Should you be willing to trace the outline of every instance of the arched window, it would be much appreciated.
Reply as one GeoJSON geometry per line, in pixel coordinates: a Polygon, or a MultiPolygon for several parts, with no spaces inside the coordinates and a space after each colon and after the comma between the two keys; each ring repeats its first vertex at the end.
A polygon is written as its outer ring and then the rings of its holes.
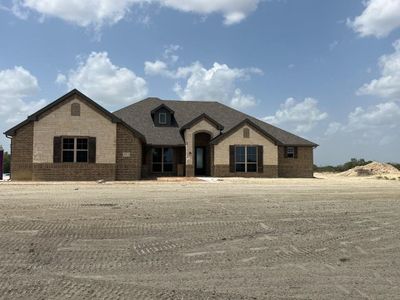
{"type": "Polygon", "coordinates": [[[71,104],[71,116],[80,116],[80,104],[78,103],[75,103],[71,104]]]}

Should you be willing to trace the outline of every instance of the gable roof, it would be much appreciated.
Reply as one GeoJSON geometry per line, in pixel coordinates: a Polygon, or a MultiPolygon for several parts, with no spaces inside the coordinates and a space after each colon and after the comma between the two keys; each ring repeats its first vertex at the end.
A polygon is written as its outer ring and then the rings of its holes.
{"type": "Polygon", "coordinates": [[[184,146],[185,144],[181,131],[183,128],[203,115],[205,115],[209,118],[216,121],[219,125],[224,127],[222,134],[226,134],[241,123],[246,121],[266,136],[273,140],[279,145],[303,146],[315,147],[319,145],[274,126],[222,104],[218,102],[197,101],[163,100],[156,98],[147,98],[117,111],[113,113],[132,127],[143,133],[148,144],[162,146],[184,146]],[[175,112],[174,115],[177,125],[176,127],[156,127],[151,116],[151,111],[163,104],[175,112]]]}
{"type": "Polygon", "coordinates": [[[247,118],[242,121],[228,131],[223,134],[218,136],[211,141],[212,144],[217,144],[234,133],[244,125],[248,125],[254,129],[266,138],[273,141],[276,144],[280,144],[280,143],[277,139],[270,135],[261,128],[256,124],[249,119],[247,118]]]}
{"type": "Polygon", "coordinates": [[[224,128],[225,127],[210,117],[205,113],[202,113],[202,114],[192,120],[188,123],[184,125],[181,127],[181,131],[188,129],[192,127],[196,124],[202,120],[206,120],[217,128],[217,129],[222,131],[224,128]]]}
{"type": "Polygon", "coordinates": [[[163,104],[160,105],[152,110],[151,113],[152,115],[156,113],[159,110],[163,108],[168,111],[172,114],[176,113],[173,110],[163,103],[163,104]]]}
{"type": "Polygon", "coordinates": [[[68,101],[74,97],[78,97],[82,101],[101,113],[113,123],[119,123],[125,126],[130,130],[138,137],[143,141],[145,141],[145,137],[140,132],[133,128],[115,115],[110,112],[82,93],[78,89],[74,89],[69,92],[46,106],[39,110],[33,114],[27,117],[27,119],[3,133],[7,136],[13,136],[18,129],[29,123],[33,121],[37,121],[44,115],[53,109],[60,105],[65,101],[68,101]]]}

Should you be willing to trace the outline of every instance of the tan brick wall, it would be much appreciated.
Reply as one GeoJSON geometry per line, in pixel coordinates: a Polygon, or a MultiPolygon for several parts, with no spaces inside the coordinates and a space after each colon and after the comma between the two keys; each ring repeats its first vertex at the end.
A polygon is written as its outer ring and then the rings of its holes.
{"type": "Polygon", "coordinates": [[[263,168],[263,173],[259,173],[255,172],[254,173],[250,173],[236,172],[232,173],[231,174],[229,165],[215,165],[213,168],[213,176],[218,177],[244,177],[253,178],[251,177],[258,178],[274,178],[278,177],[278,166],[276,165],[264,165],[263,168]]]}
{"type": "Polygon", "coordinates": [[[12,137],[11,142],[11,153],[12,157],[11,166],[11,180],[32,180],[32,167],[33,145],[33,129],[34,127],[33,122],[31,122],[17,130],[16,134],[12,137]]]}
{"type": "Polygon", "coordinates": [[[279,171],[278,173],[279,177],[304,178],[309,178],[313,177],[313,147],[298,147],[298,158],[284,158],[284,147],[280,146],[279,149],[279,171]]]}
{"type": "Polygon", "coordinates": [[[33,163],[53,163],[53,140],[54,136],[85,136],[96,137],[96,163],[103,163],[108,164],[116,162],[116,125],[103,115],[95,110],[84,102],[77,98],[75,98],[54,109],[43,117],[38,121],[34,123],[33,144],[33,163]],[[81,109],[80,116],[71,116],[71,104],[80,103],[81,109]]]}
{"type": "Polygon", "coordinates": [[[216,166],[221,165],[229,165],[229,145],[263,145],[263,161],[264,165],[278,165],[278,147],[271,141],[259,133],[251,127],[246,125],[244,125],[234,133],[220,142],[220,143],[214,146],[214,163],[216,166]],[[250,138],[243,138],[243,128],[248,128],[250,132],[250,138]]]}
{"type": "Polygon", "coordinates": [[[142,144],[140,140],[127,128],[123,125],[119,124],[117,126],[117,134],[116,157],[116,180],[136,180],[141,178],[142,150],[142,144]]]}
{"type": "Polygon", "coordinates": [[[104,180],[111,181],[115,180],[115,164],[102,164],[80,163],[79,164],[73,163],[33,163],[33,173],[32,180],[37,181],[89,181],[104,180]]]}

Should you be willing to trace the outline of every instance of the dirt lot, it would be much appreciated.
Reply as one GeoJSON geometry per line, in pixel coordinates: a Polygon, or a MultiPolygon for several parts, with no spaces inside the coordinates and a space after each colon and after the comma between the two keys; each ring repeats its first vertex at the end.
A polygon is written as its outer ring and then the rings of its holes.
{"type": "Polygon", "coordinates": [[[94,183],[22,184],[0,183],[0,298],[5,299],[287,299],[400,299],[400,181],[381,180],[362,178],[325,178],[297,180],[289,179],[245,180],[233,179],[211,182],[149,182],[98,184],[94,183]]]}

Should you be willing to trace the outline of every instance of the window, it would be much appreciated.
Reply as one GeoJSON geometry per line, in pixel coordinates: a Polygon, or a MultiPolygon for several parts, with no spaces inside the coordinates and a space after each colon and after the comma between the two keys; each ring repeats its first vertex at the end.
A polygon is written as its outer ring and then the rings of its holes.
{"type": "Polygon", "coordinates": [[[257,172],[257,147],[255,146],[236,146],[235,149],[235,168],[236,172],[257,172]]]}
{"type": "Polygon", "coordinates": [[[287,147],[286,150],[286,157],[289,158],[295,158],[295,147],[287,147]]]}
{"type": "Polygon", "coordinates": [[[250,132],[249,128],[244,128],[243,131],[243,138],[250,138],[250,132]]]}
{"type": "Polygon", "coordinates": [[[167,113],[164,112],[160,112],[159,115],[159,124],[163,124],[163,125],[167,124],[167,113]]]}
{"type": "Polygon", "coordinates": [[[158,173],[168,172],[172,172],[173,170],[173,149],[171,148],[153,148],[152,151],[152,171],[158,173]]]}
{"type": "Polygon", "coordinates": [[[67,138],[63,138],[62,141],[62,162],[69,163],[87,163],[88,161],[88,138],[73,138],[69,137],[67,138]]]}
{"type": "Polygon", "coordinates": [[[75,103],[71,104],[71,116],[80,116],[80,104],[78,103],[75,103]]]}

